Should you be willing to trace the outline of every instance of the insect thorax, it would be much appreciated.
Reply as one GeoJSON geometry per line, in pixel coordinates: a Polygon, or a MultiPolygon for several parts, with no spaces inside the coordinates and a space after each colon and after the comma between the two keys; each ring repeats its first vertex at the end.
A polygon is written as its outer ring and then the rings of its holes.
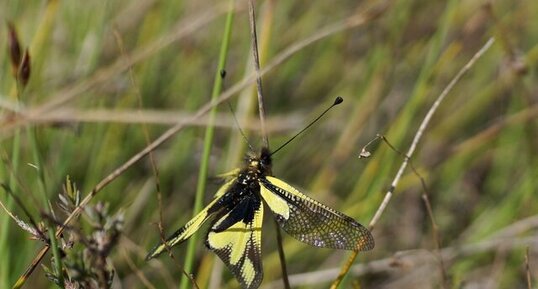
{"type": "Polygon", "coordinates": [[[248,153],[245,159],[246,163],[246,167],[241,171],[240,176],[246,177],[248,179],[255,179],[269,175],[271,175],[271,166],[272,162],[271,158],[271,154],[267,148],[262,148],[259,154],[248,153]]]}

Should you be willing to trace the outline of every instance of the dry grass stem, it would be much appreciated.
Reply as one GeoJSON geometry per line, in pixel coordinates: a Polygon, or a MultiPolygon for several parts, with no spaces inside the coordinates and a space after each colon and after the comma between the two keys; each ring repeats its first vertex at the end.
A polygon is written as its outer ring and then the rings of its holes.
{"type": "Polygon", "coordinates": [[[265,111],[263,94],[262,81],[260,72],[260,68],[258,48],[258,44],[256,26],[256,21],[254,9],[254,0],[249,0],[249,18],[251,37],[251,48],[253,56],[253,62],[255,70],[256,80],[256,85],[258,101],[259,115],[261,130],[262,139],[265,147],[269,148],[269,144],[267,131],[265,123],[265,119],[266,115],[265,111]]]}
{"type": "Polygon", "coordinates": [[[526,276],[526,280],[528,289],[532,289],[531,273],[529,257],[529,248],[527,245],[525,253],[525,260],[526,276]]]}
{"type": "MultiPolygon", "coordinates": [[[[430,121],[439,106],[454,86],[461,78],[474,64],[491,46],[495,40],[491,37],[485,44],[457,74],[442,92],[429,110],[418,129],[412,142],[406,154],[408,158],[412,156],[430,121]]],[[[373,229],[386,208],[399,181],[408,164],[408,159],[406,159],[400,167],[382,203],[369,224],[369,228],[373,229]]]]}
{"type": "MultiPolygon", "coordinates": [[[[382,202],[368,226],[370,230],[373,230],[376,224],[385,210],[392,197],[393,193],[399,182],[409,162],[409,158],[413,155],[420,140],[433,115],[441,103],[455,85],[461,78],[474,64],[491,46],[495,40],[491,37],[484,45],[470,60],[456,75],[449,83],[436,100],[428,111],[425,117],[421,123],[407,152],[406,156],[387,192],[382,202]]],[[[337,288],[342,280],[349,270],[354,261],[357,256],[358,252],[354,252],[348,259],[342,268],[342,270],[331,286],[331,289],[337,288]]]]}
{"type": "Polygon", "coordinates": [[[145,275],[136,265],[132,259],[129,255],[129,253],[126,249],[122,248],[120,251],[122,256],[128,265],[138,278],[143,285],[147,288],[152,289],[156,289],[156,287],[147,279],[145,275]]]}
{"type": "MultiPolygon", "coordinates": [[[[251,46],[253,57],[253,62],[255,70],[256,78],[257,97],[261,130],[263,145],[265,148],[269,149],[269,142],[266,125],[266,117],[263,94],[262,83],[262,79],[260,73],[260,69],[257,34],[256,27],[256,20],[254,8],[254,0],[249,0],[249,18],[251,37],[251,46]]],[[[288,289],[290,288],[286,264],[285,254],[283,249],[282,238],[279,225],[276,219],[273,217],[276,233],[277,245],[281,268],[284,288],[288,289]]]]}

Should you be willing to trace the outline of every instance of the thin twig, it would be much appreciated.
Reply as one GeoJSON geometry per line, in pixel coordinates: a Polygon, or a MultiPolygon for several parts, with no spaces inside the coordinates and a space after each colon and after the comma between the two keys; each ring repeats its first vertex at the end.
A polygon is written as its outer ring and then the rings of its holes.
{"type": "MultiPolygon", "coordinates": [[[[409,158],[412,156],[426,128],[437,109],[441,103],[454,86],[460,79],[489,48],[490,48],[494,41],[491,37],[486,43],[457,74],[451,81],[436,100],[426,115],[417,131],[409,149],[406,154],[409,158]]],[[[389,203],[395,188],[398,184],[401,177],[408,164],[408,158],[402,164],[389,188],[381,205],[378,209],[369,225],[372,230],[389,203]]]]}
{"type": "MultiPolygon", "coordinates": [[[[265,120],[265,111],[260,70],[256,24],[256,19],[254,9],[254,0],[249,0],[249,18],[251,34],[251,45],[255,70],[258,101],[259,114],[262,138],[264,147],[269,149],[269,143],[265,120]]],[[[278,222],[274,219],[276,233],[276,237],[279,256],[284,286],[284,288],[288,289],[290,288],[286,264],[285,254],[283,249],[282,238],[278,222]]]]}
{"type": "MultiPolygon", "coordinates": [[[[56,125],[70,127],[77,123],[109,123],[132,124],[165,125],[173,125],[190,117],[192,113],[181,110],[163,110],[143,109],[139,110],[123,109],[80,109],[68,107],[56,110],[53,112],[36,115],[23,114],[21,117],[33,125],[56,125]]],[[[285,115],[266,117],[266,123],[268,135],[274,132],[293,131],[304,126],[304,114],[298,113],[288,113],[285,115]]],[[[215,127],[233,129],[237,129],[237,124],[230,113],[216,113],[215,127]]],[[[242,121],[242,129],[256,131],[260,131],[260,126],[257,121],[258,117],[242,121]]],[[[205,127],[208,125],[209,117],[205,116],[188,125],[205,127]]]]}
{"type": "MultiPolygon", "coordinates": [[[[432,227],[432,234],[436,248],[435,249],[435,253],[438,258],[439,262],[441,277],[442,277],[441,284],[441,288],[446,288],[448,280],[446,269],[443,259],[440,252],[442,243],[440,238],[438,226],[435,220],[431,204],[429,200],[428,193],[425,189],[422,195],[422,198],[425,204],[427,211],[432,227]]],[[[421,181],[424,187],[424,181],[421,178],[421,181]]]]}
{"type": "MultiPolygon", "coordinates": [[[[138,103],[137,116],[140,116],[141,110],[143,109],[144,105],[141,93],[136,81],[134,73],[131,65],[129,65],[128,70],[129,78],[132,86],[135,91],[136,98],[138,103]]],[[[157,194],[161,195],[159,172],[155,160],[153,153],[149,152],[148,154],[150,162],[155,179],[155,186],[157,194]]],[[[132,62],[126,52],[125,49],[122,38],[117,29],[113,29],[113,33],[116,39],[118,45],[120,49],[121,55],[126,58],[128,63],[132,63],[132,62]]],[[[151,143],[148,129],[147,124],[143,123],[141,124],[144,137],[147,146],[151,143]]]]}
{"type": "Polygon", "coordinates": [[[530,289],[532,288],[531,275],[529,257],[529,248],[527,245],[526,249],[525,258],[526,274],[527,288],[530,289]]]}
{"type": "Polygon", "coordinates": [[[142,284],[147,288],[152,289],[156,289],[156,287],[148,280],[144,274],[144,272],[138,268],[132,259],[129,255],[127,249],[121,247],[120,251],[127,265],[135,274],[139,279],[142,284]]]}
{"type": "Polygon", "coordinates": [[[249,17],[251,36],[251,47],[252,51],[256,77],[256,84],[258,100],[259,115],[260,121],[262,138],[264,147],[269,148],[269,144],[267,132],[265,122],[265,112],[263,95],[262,86],[262,82],[260,70],[257,35],[256,28],[254,6],[254,0],[249,0],[249,17]]]}
{"type": "MultiPolygon", "coordinates": [[[[30,221],[31,225],[23,221],[13,213],[5,206],[1,200],[0,203],[0,207],[5,211],[8,216],[12,218],[15,223],[22,229],[26,231],[32,235],[32,236],[45,242],[47,242],[47,239],[42,232],[38,230],[38,227],[32,224],[34,220],[30,219],[30,221]]],[[[6,186],[3,188],[7,190],[6,186]]]]}
{"type": "MultiPolygon", "coordinates": [[[[389,188],[382,202],[368,226],[370,230],[373,230],[390,201],[394,191],[399,182],[404,171],[409,163],[409,159],[413,154],[429,123],[433,115],[441,103],[455,85],[461,78],[474,64],[491,46],[494,42],[494,38],[490,38],[484,45],[455,76],[440,94],[431,107],[420,125],[410,146],[406,154],[407,157],[405,158],[389,188]]],[[[343,267],[338,277],[334,281],[331,286],[331,288],[337,288],[345,275],[346,275],[358,254],[358,252],[353,252],[346,263],[343,267]]]]}
{"type": "MultiPolygon", "coordinates": [[[[156,272],[161,276],[162,276],[161,280],[165,283],[162,288],[177,288],[175,277],[171,275],[170,271],[166,269],[168,268],[161,262],[151,262],[148,264],[151,269],[156,268],[156,272]]],[[[146,258],[147,253],[147,249],[141,246],[137,243],[123,234],[120,239],[119,248],[125,248],[129,252],[135,254],[140,259],[146,258]]],[[[129,279],[128,274],[121,279],[125,281],[129,279]]]]}
{"type": "Polygon", "coordinates": [[[497,289],[500,282],[500,278],[502,275],[503,270],[506,266],[507,261],[508,251],[504,246],[500,246],[500,247],[496,249],[493,255],[493,260],[490,267],[491,268],[487,274],[488,276],[484,281],[484,288],[488,288],[497,289]]]}
{"type": "MultiPolygon", "coordinates": [[[[153,153],[149,151],[148,155],[155,180],[155,187],[157,195],[159,206],[159,222],[158,226],[160,233],[161,237],[164,241],[164,229],[162,215],[162,195],[160,185],[159,171],[157,167],[153,153]]],[[[129,78],[132,86],[135,91],[138,107],[137,113],[140,115],[144,105],[142,97],[141,92],[137,84],[133,70],[132,65],[130,65],[127,70],[128,70],[129,78]]],[[[117,29],[113,29],[113,33],[120,51],[122,57],[125,57],[128,63],[132,63],[132,61],[127,53],[126,53],[122,38],[117,29]]],[[[151,142],[148,128],[146,123],[142,123],[142,129],[146,145],[149,145],[151,142]]],[[[197,285],[191,275],[186,272],[185,269],[176,262],[173,263],[178,265],[180,271],[190,280],[197,289],[197,285]]],[[[172,259],[175,260],[173,255],[169,248],[167,247],[168,252],[172,259]]]]}
{"type": "MultiPolygon", "coordinates": [[[[26,229],[29,233],[33,230],[37,233],[36,238],[46,241],[47,239],[43,231],[41,231],[37,223],[32,216],[29,209],[27,208],[25,204],[14,192],[12,187],[8,184],[0,184],[3,188],[12,198],[15,202],[23,211],[31,225],[31,230],[26,229]]],[[[31,191],[25,186],[20,178],[16,174],[14,168],[10,162],[6,152],[3,149],[0,153],[5,166],[10,174],[11,181],[12,185],[17,184],[24,194],[24,195],[33,200],[34,204],[38,204],[38,202],[35,198],[31,191]]],[[[22,228],[21,224],[18,225],[22,228]]],[[[9,212],[7,209],[6,207],[6,211],[9,212]]]]}
{"type": "Polygon", "coordinates": [[[428,216],[430,220],[432,227],[432,236],[436,247],[435,252],[439,260],[441,275],[442,279],[441,288],[446,288],[448,279],[447,277],[446,270],[442,256],[440,254],[440,250],[442,245],[440,236],[438,226],[435,220],[432,207],[428,195],[428,191],[426,183],[424,178],[420,174],[413,164],[409,156],[399,151],[395,146],[391,144],[385,136],[378,133],[375,138],[367,143],[362,149],[359,155],[359,158],[368,158],[371,154],[367,148],[369,146],[376,140],[380,139],[389,146],[389,148],[404,158],[404,161],[408,162],[409,166],[413,172],[419,179],[421,183],[423,191],[421,197],[425,204],[427,211],[428,216]]]}
{"type": "Polygon", "coordinates": [[[273,217],[276,233],[277,247],[279,256],[282,274],[282,280],[284,284],[284,288],[288,289],[291,288],[290,285],[286,262],[285,255],[283,248],[282,241],[282,236],[279,223],[278,222],[275,217],[274,219],[273,217]]]}

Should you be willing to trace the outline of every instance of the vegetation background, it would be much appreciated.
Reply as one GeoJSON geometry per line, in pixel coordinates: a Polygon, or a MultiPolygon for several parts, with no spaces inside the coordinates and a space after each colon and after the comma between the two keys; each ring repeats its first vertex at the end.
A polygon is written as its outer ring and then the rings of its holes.
{"type": "MultiPolygon", "coordinates": [[[[345,102],[274,157],[274,174],[328,205],[346,213],[366,225],[376,212],[403,158],[380,142],[372,145],[370,159],[358,159],[361,148],[379,132],[401,151],[406,151],[429,107],[458,71],[491,36],[497,41],[457,84],[434,117],[411,162],[426,182],[426,192],[417,176],[408,169],[373,232],[377,244],[373,251],[361,253],[351,274],[344,281],[342,288],[511,288],[536,288],[538,261],[538,83],[537,78],[538,44],[538,0],[402,1],[256,1],[262,68],[274,63],[289,48],[308,38],[317,40],[300,48],[262,77],[271,148],[275,148],[308,123],[340,94],[345,102]],[[438,231],[434,231],[422,195],[427,192],[438,231]]],[[[29,217],[7,191],[20,198],[34,220],[46,222],[50,217],[49,201],[58,219],[65,219],[56,206],[68,176],[85,197],[100,181],[147,145],[146,134],[152,141],[177,122],[187,119],[210,100],[228,8],[227,1],[120,0],[110,1],[0,1],[0,89],[0,181],[4,187],[0,199],[9,211],[28,223],[29,217]],[[29,47],[31,72],[27,86],[16,85],[8,48],[8,20],[16,30],[22,49],[29,47]]],[[[153,152],[157,175],[147,157],[133,165],[96,195],[91,204],[108,203],[108,215],[124,212],[122,234],[107,256],[116,273],[112,288],[177,288],[188,245],[174,247],[175,260],[162,255],[157,261],[144,262],[145,253],[159,240],[159,209],[155,184],[157,179],[162,193],[162,220],[167,235],[191,218],[208,117],[204,114],[153,152]]],[[[327,288],[350,252],[313,248],[284,235],[284,251],[293,288],[327,288]]],[[[0,214],[0,288],[10,288],[34,258],[43,243],[32,239],[3,210],[0,214]]],[[[226,103],[218,106],[216,127],[207,173],[211,177],[241,165],[246,145],[226,103]]],[[[223,92],[252,72],[247,2],[236,0],[223,92]]],[[[237,288],[227,268],[198,241],[192,272],[200,288],[237,288]]],[[[249,85],[229,99],[240,125],[256,149],[261,145],[254,88],[249,85]]],[[[281,276],[273,223],[266,217],[263,235],[264,288],[281,288],[281,276]]],[[[26,283],[26,288],[55,288],[39,266],[26,283]]],[[[220,184],[209,176],[203,203],[207,203],[220,184]]],[[[91,233],[91,215],[72,223],[91,233]]],[[[52,267],[48,254],[43,263],[52,267]]]]}

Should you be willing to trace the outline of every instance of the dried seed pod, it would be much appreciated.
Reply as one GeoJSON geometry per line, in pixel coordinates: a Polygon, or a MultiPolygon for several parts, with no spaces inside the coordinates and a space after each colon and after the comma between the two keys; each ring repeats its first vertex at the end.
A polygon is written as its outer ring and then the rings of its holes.
{"type": "Polygon", "coordinates": [[[20,86],[25,87],[26,86],[29,80],[31,73],[31,60],[30,55],[28,49],[26,49],[22,59],[21,62],[18,72],[18,79],[20,82],[20,86]]]}
{"type": "Polygon", "coordinates": [[[19,65],[21,64],[22,57],[21,52],[21,47],[17,34],[16,30],[14,26],[11,22],[8,22],[8,49],[10,57],[12,68],[14,74],[15,76],[19,69],[19,65]]]}

